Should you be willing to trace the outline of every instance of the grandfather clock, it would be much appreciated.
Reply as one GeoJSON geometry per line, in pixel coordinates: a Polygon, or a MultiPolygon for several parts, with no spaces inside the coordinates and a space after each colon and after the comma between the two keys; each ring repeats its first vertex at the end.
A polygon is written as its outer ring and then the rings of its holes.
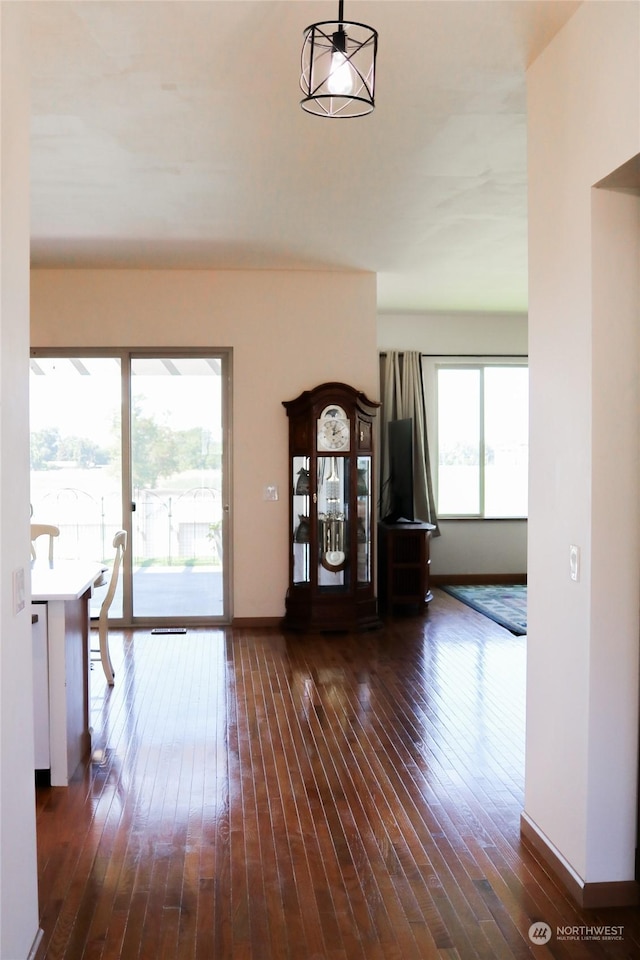
{"type": "Polygon", "coordinates": [[[380,625],[374,591],[374,549],[373,446],[374,422],[379,404],[345,383],[332,382],[320,385],[283,404],[289,419],[289,456],[290,506],[289,539],[290,567],[284,626],[302,630],[339,631],[370,629],[380,625]]]}

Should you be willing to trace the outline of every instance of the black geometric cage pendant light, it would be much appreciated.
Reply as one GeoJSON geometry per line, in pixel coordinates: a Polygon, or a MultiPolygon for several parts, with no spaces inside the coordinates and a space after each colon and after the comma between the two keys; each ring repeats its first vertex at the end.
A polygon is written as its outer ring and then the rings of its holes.
{"type": "Polygon", "coordinates": [[[304,94],[301,105],[304,110],[314,115],[333,118],[346,118],[363,116],[372,112],[374,108],[375,65],[378,35],[374,29],[364,24],[345,21],[343,15],[344,2],[339,1],[338,21],[329,21],[312,24],[305,29],[301,61],[301,88],[304,94]]]}

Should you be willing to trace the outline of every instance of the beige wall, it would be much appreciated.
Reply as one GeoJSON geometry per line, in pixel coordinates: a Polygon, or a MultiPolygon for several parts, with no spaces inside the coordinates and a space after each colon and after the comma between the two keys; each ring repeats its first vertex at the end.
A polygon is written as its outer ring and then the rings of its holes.
{"type": "Polygon", "coordinates": [[[33,347],[171,347],[231,347],[233,351],[233,613],[236,618],[282,616],[288,576],[287,419],[281,403],[320,383],[333,380],[351,383],[373,399],[379,399],[375,309],[376,287],[375,275],[367,273],[236,271],[35,270],[32,274],[31,338],[33,347]],[[268,484],[277,484],[281,496],[277,503],[263,501],[263,487],[268,484]]]}
{"type": "Polygon", "coordinates": [[[594,185],[640,151],[640,7],[637,3],[584,3],[529,71],[529,356],[531,389],[528,684],[525,817],[571,871],[579,884],[633,880],[638,762],[638,659],[640,567],[638,492],[640,485],[638,433],[640,209],[637,196],[594,190],[594,185]],[[569,545],[581,547],[580,581],[569,579],[569,545]]]}

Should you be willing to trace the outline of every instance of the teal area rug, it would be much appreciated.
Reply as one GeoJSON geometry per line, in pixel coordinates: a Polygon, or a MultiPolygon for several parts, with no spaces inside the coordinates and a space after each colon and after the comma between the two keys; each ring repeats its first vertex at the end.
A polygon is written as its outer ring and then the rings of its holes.
{"type": "Polygon", "coordinates": [[[504,627],[516,635],[525,635],[527,631],[527,585],[446,585],[441,587],[442,590],[504,627]]]}

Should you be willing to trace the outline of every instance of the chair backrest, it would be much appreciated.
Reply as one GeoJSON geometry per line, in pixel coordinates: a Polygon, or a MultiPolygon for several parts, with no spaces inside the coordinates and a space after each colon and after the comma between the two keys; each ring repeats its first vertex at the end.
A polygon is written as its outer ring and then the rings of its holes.
{"type": "Polygon", "coordinates": [[[106,614],[113,600],[117,585],[120,567],[127,543],[127,532],[124,530],[119,530],[115,535],[113,539],[113,545],[116,550],[115,556],[108,588],[101,606],[101,615],[106,614]]]}
{"type": "Polygon", "coordinates": [[[39,536],[49,536],[49,542],[48,559],[51,564],[53,561],[53,550],[54,538],[59,536],[60,530],[58,526],[47,524],[31,523],[31,558],[36,560],[36,552],[34,542],[39,536]]]}

